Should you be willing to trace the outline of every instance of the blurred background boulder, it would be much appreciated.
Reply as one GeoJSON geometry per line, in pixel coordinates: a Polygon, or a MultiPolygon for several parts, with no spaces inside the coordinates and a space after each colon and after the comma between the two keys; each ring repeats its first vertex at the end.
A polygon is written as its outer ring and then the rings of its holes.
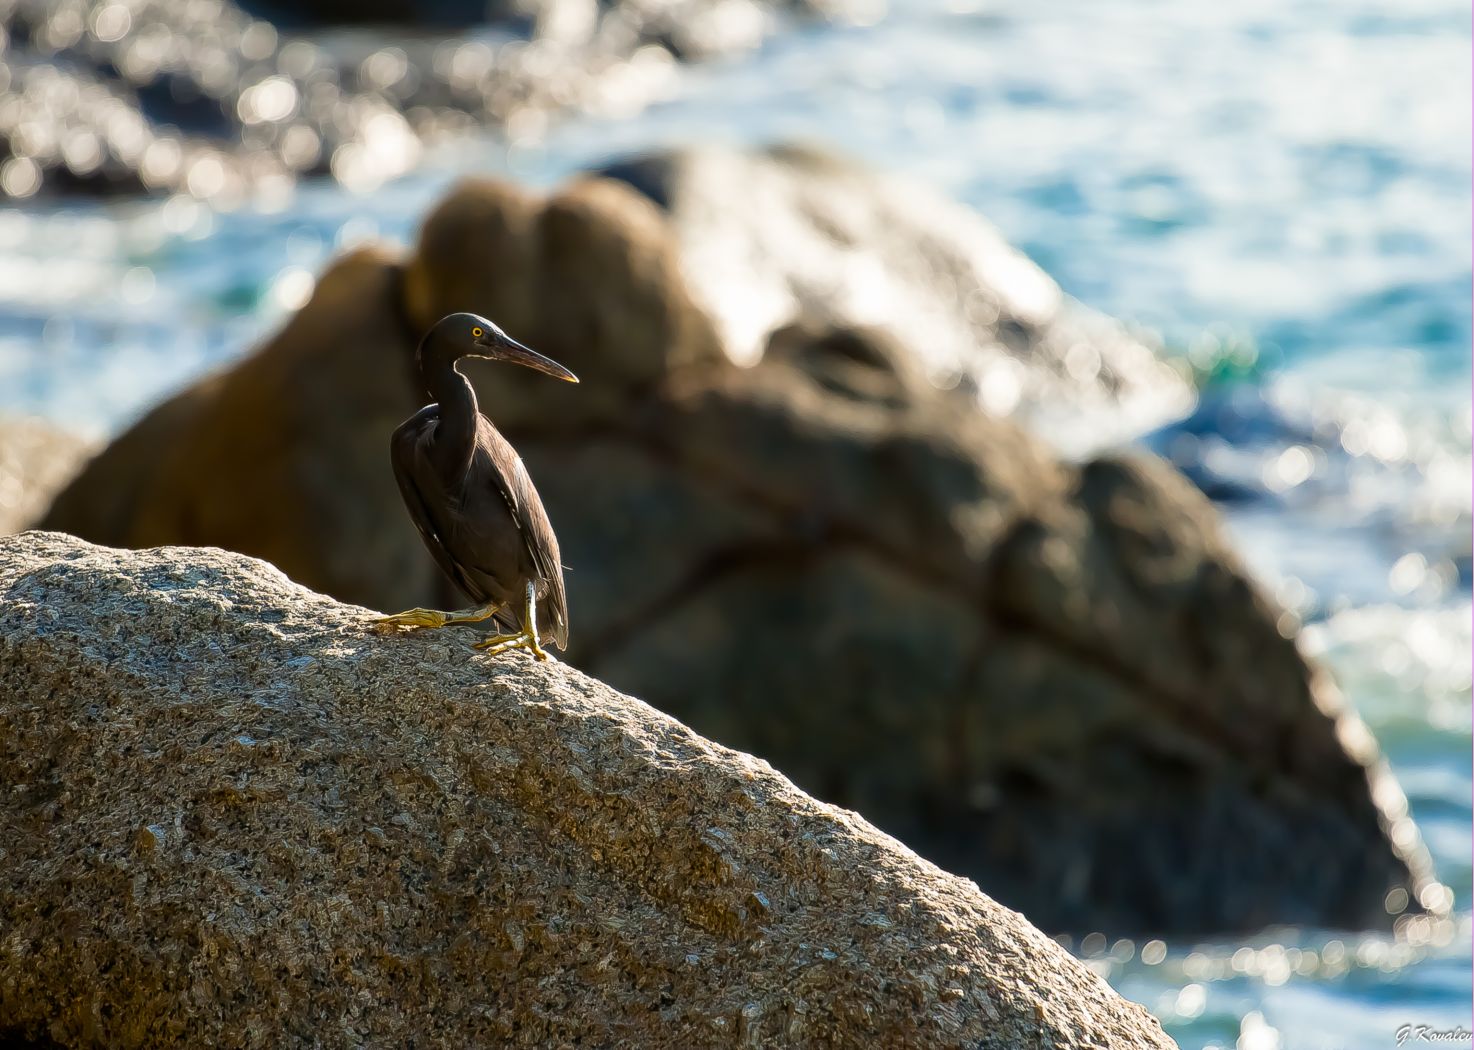
{"type": "Polygon", "coordinates": [[[734,359],[749,364],[760,356],[769,333],[797,315],[827,324],[876,327],[901,340],[933,382],[975,394],[992,415],[1015,415],[1058,448],[1073,452],[1092,451],[1189,409],[1193,397],[1185,375],[1121,325],[1066,296],[1051,277],[1011,244],[982,216],[918,181],[880,173],[809,147],[783,146],[757,152],[704,146],[642,156],[605,167],[603,174],[628,182],[666,210],[676,233],[688,285],[714,318],[734,359]]]}
{"type": "MultiPolygon", "coordinates": [[[[967,875],[1048,930],[1204,934],[1290,923],[1383,928],[1397,911],[1446,905],[1401,797],[1363,726],[1301,656],[1280,611],[1260,595],[1221,538],[1215,513],[1200,493],[1161,460],[1133,454],[1068,464],[1012,421],[979,412],[972,391],[938,388],[899,325],[801,316],[766,338],[753,368],[734,365],[730,313],[686,282],[680,232],[647,197],[614,180],[586,179],[542,200],[503,182],[466,181],[435,208],[408,258],[366,248],[335,261],[310,302],[259,350],[162,404],[100,455],[58,499],[42,524],[109,545],[213,544],[268,558],[304,585],[377,608],[456,603],[405,516],[387,466],[388,433],[424,399],[409,371],[418,333],[444,312],[474,308],[581,375],[578,388],[478,363],[470,366],[484,410],[522,451],[557,528],[569,572],[573,664],[649,701],[716,739],[767,758],[809,791],[859,811],[941,865],[967,875]]],[[[979,291],[1000,306],[989,327],[969,320],[980,348],[1008,345],[1013,284],[979,291]]],[[[1047,315],[1010,350],[1019,370],[1055,371],[1028,353],[1053,330],[1047,315]]],[[[730,237],[734,257],[711,262],[721,272],[742,272],[744,240],[730,237]]],[[[753,265],[754,278],[780,287],[793,273],[753,265]]],[[[826,301],[856,301],[842,288],[826,301]]]]}
{"type": "Polygon", "coordinates": [[[43,420],[31,418],[0,418],[0,537],[19,531],[39,516],[50,504],[55,495],[69,482],[89,457],[98,451],[94,444],[43,420]]]}

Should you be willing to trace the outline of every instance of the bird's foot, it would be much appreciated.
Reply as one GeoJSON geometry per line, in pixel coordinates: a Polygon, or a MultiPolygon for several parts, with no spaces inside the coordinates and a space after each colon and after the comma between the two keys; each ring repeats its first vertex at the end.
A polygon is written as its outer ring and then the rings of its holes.
{"type": "Polygon", "coordinates": [[[540,661],[546,661],[550,656],[542,647],[538,639],[531,632],[524,630],[515,634],[493,635],[475,643],[473,647],[493,656],[518,648],[529,649],[534,658],[540,661]]]}
{"type": "Polygon", "coordinates": [[[377,630],[388,632],[400,627],[413,629],[437,628],[458,624],[482,622],[492,617],[502,608],[501,604],[494,603],[475,609],[458,612],[447,612],[431,609],[417,608],[391,615],[377,618],[373,622],[377,630]]]}
{"type": "Polygon", "coordinates": [[[452,614],[437,610],[421,608],[415,608],[402,612],[377,618],[372,622],[376,628],[386,632],[402,627],[414,629],[445,627],[451,620],[452,614]]]}

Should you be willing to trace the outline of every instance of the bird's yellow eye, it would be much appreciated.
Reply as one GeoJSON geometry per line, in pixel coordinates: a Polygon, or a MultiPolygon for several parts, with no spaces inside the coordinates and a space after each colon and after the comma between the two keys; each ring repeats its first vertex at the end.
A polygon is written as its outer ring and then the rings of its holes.
{"type": "Polygon", "coordinates": [[[482,328],[478,326],[479,327],[473,327],[471,333],[474,338],[478,338],[482,337],[484,333],[482,328]]]}

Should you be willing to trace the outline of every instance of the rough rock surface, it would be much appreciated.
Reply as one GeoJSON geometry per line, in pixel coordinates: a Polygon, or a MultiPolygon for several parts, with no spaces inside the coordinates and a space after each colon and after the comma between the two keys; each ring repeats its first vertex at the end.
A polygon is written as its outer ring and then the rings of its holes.
{"type": "Polygon", "coordinates": [[[75,475],[88,456],[97,450],[93,443],[40,419],[17,417],[0,419],[0,537],[24,529],[47,509],[55,496],[75,475]]]}
{"type": "Polygon", "coordinates": [[[979,214],[917,181],[881,174],[823,153],[788,146],[757,153],[709,147],[686,149],[624,161],[605,170],[608,175],[628,181],[667,211],[680,246],[683,272],[693,293],[717,321],[729,351],[742,363],[760,357],[770,332],[797,318],[814,324],[877,327],[905,343],[933,376],[975,392],[992,415],[1020,414],[1035,430],[1073,452],[1099,448],[1190,408],[1192,395],[1183,376],[1116,322],[1067,297],[1047,274],[1009,243],[979,214]]]}
{"type": "Polygon", "coordinates": [[[405,264],[376,251],[348,256],[323,278],[312,301],[260,351],[165,403],[98,458],[45,518],[46,525],[112,545],[210,544],[267,557],[301,584],[382,609],[463,602],[446,590],[403,510],[386,462],[388,433],[420,401],[409,373],[416,333],[446,311],[476,308],[583,377],[579,387],[480,361],[469,366],[484,408],[522,451],[560,537],[571,605],[571,662],[675,715],[711,737],[774,761],[808,791],[857,810],[928,857],[977,881],[1051,931],[1214,933],[1281,923],[1386,927],[1388,891],[1435,909],[1444,901],[1399,792],[1361,724],[1303,658],[1226,544],[1209,503],[1162,460],[1137,456],[1066,465],[1015,423],[980,413],[972,399],[931,386],[906,348],[882,331],[802,325],[779,331],[756,368],[732,365],[720,332],[686,287],[672,233],[653,203],[614,181],[587,180],[545,200],[493,181],[463,184],[427,220],[417,251],[405,264]]]}
{"type": "Polygon", "coordinates": [[[0,1032],[72,1046],[484,1046],[1171,1047],[1158,1025],[1019,916],[922,860],[853,814],[814,801],[761,761],[710,743],[668,717],[562,665],[480,657],[443,634],[385,638],[366,628],[367,612],[298,588],[269,566],[217,550],[109,551],[54,534],[29,533],[0,543],[0,877],[0,1032]]]}

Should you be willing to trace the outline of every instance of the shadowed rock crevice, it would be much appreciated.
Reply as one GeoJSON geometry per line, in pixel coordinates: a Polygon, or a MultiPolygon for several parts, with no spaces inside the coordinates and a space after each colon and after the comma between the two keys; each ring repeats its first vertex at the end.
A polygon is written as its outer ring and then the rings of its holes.
{"type": "Polygon", "coordinates": [[[29,533],[0,540],[0,779],[38,790],[0,796],[0,1032],[41,1045],[147,1047],[606,1045],[697,1048],[739,1045],[931,1048],[1173,1046],[1143,1009],[1124,1000],[1020,916],[924,861],[853,814],[812,800],[765,763],[706,741],[676,721],[563,665],[482,658],[438,633],[388,637],[372,633],[369,612],[305,591],[265,564],[214,549],[105,550],[57,534],[29,533]]]}
{"type": "MultiPolygon", "coordinates": [[[[642,605],[621,610],[619,617],[610,622],[580,646],[580,665],[591,673],[597,673],[601,660],[618,651],[629,638],[665,618],[679,618],[686,602],[729,575],[739,575],[768,568],[781,571],[784,567],[799,568],[808,560],[802,553],[794,550],[791,543],[758,540],[711,551],[667,590],[650,598],[642,605]]],[[[740,633],[744,625],[734,623],[734,630],[740,633]]]]}
{"type": "MultiPolygon", "coordinates": [[[[1243,749],[1246,743],[1241,722],[1219,722],[1205,717],[1196,701],[1197,694],[1180,690],[1173,684],[1156,682],[1124,654],[1067,634],[1058,620],[1032,616],[1029,611],[1017,608],[1008,601],[1011,588],[1006,574],[1049,539],[1048,528],[1036,520],[1022,520],[999,546],[993,560],[999,574],[987,593],[994,599],[987,604],[987,616],[998,632],[997,641],[1005,645],[1012,641],[1040,646],[1059,659],[1087,675],[1096,676],[1129,693],[1158,713],[1180,734],[1180,741],[1195,740],[1194,757],[1203,765],[1211,765],[1215,754],[1243,749]]],[[[1246,764],[1261,764],[1267,773],[1272,767],[1262,762],[1265,756],[1252,752],[1245,755],[1246,764]]]]}

